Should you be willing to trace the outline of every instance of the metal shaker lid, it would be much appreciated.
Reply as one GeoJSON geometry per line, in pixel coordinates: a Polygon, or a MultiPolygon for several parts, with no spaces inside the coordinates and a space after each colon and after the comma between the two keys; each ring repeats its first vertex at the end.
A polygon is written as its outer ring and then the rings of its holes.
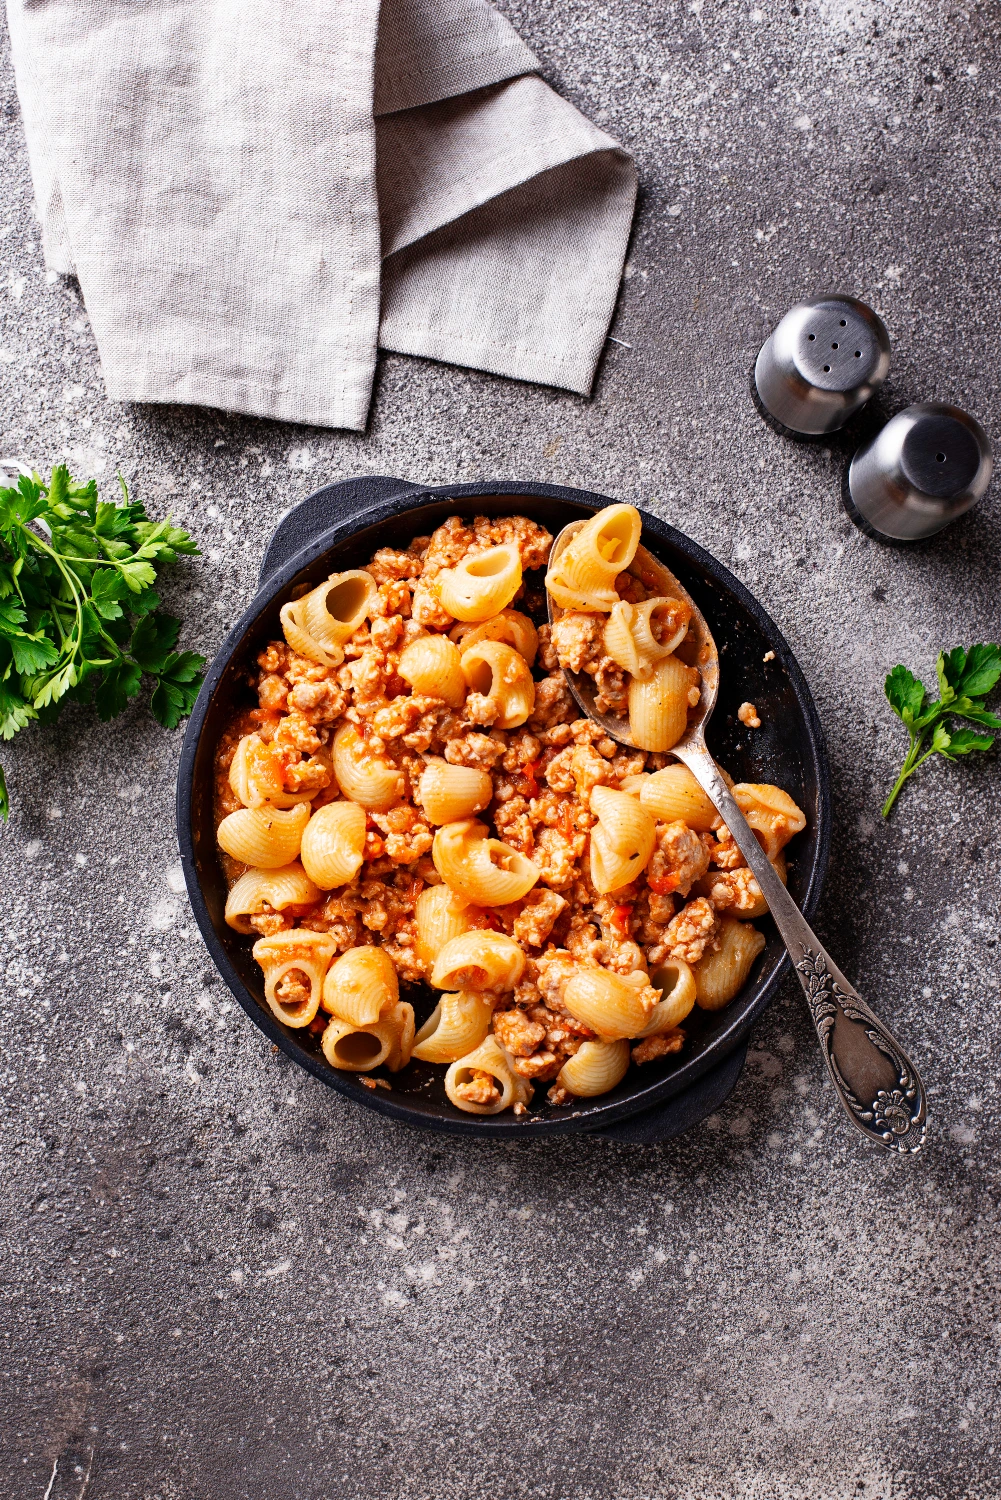
{"type": "Polygon", "coordinates": [[[947,404],[926,403],[914,405],[895,415],[872,440],[858,449],[846,474],[845,499],[849,514],[870,533],[896,540],[918,540],[932,535],[977,503],[989,485],[993,464],[991,442],[977,421],[959,408],[947,404]]]}
{"type": "Polygon", "coordinates": [[[872,309],[854,297],[833,294],[801,302],[787,312],[758,353],[754,375],[755,386],[760,403],[769,416],[791,432],[804,435],[820,435],[838,430],[871,396],[884,381],[889,368],[889,338],[884,324],[872,309]]]}

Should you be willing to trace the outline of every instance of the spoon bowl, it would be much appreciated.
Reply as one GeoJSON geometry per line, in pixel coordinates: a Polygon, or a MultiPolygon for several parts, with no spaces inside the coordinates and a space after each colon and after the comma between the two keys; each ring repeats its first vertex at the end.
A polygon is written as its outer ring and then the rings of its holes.
{"type": "MultiPolygon", "coordinates": [[[[704,737],[704,730],[716,704],[719,688],[719,656],[714,637],[702,612],[691,595],[673,572],[645,547],[640,545],[627,571],[637,578],[651,593],[681,600],[691,609],[691,616],[687,636],[674,653],[687,664],[698,668],[701,676],[700,702],[689,712],[687,732],[682,743],[704,737]]],[[[572,695],[584,714],[602,727],[609,737],[630,748],[637,748],[628,720],[599,711],[595,704],[596,697],[594,679],[584,672],[574,672],[564,668],[564,675],[572,695]]],[[[587,522],[574,521],[562,529],[554,541],[550,555],[550,568],[556,562],[568,544],[587,522]]],[[[559,606],[547,589],[546,595],[550,622],[554,624],[570,611],[559,606]]]]}

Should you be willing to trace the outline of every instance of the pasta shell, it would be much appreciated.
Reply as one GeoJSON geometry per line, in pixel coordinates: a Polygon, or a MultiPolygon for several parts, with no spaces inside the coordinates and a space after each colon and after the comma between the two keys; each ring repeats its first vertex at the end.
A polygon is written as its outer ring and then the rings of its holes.
{"type": "Polygon", "coordinates": [[[384,1011],[399,1001],[399,986],[395,967],[383,949],[369,945],[350,949],[334,962],[327,973],[323,991],[323,1005],[326,1010],[354,1026],[367,1026],[376,1023],[384,1011]]]}
{"type": "Polygon", "coordinates": [[[388,1026],[357,1027],[335,1017],[326,1026],[321,1039],[321,1048],[324,1056],[330,1065],[342,1071],[368,1072],[386,1062],[397,1044],[396,1029],[388,1026]]]}
{"type": "Polygon", "coordinates": [[[661,999],[655,1006],[648,1022],[637,1035],[642,1038],[672,1030],[686,1018],[693,1008],[696,998],[696,980],[688,964],[680,960],[670,960],[650,974],[651,987],[661,991],[661,999]]]}
{"type": "Polygon", "coordinates": [[[435,959],[431,975],[431,983],[435,988],[501,992],[512,990],[522,978],[526,963],[524,951],[516,941],[505,934],[483,929],[473,929],[451,939],[441,950],[435,959]]]}
{"type": "Polygon", "coordinates": [[[457,620],[476,623],[489,619],[511,602],[521,585],[522,569],[519,548],[514,544],[503,544],[469,555],[453,568],[441,571],[434,583],[442,607],[457,620]]]}
{"type": "Polygon", "coordinates": [[[708,952],[693,968],[696,985],[696,1002],[701,1009],[713,1011],[723,1007],[736,997],[745,984],[754,963],[765,945],[765,937],[750,924],[723,917],[716,935],[717,949],[708,952]]]}
{"type": "Polygon", "coordinates": [[[636,1037],[649,1021],[655,1002],[644,998],[644,991],[637,985],[630,983],[622,976],[598,967],[582,967],[570,977],[563,989],[563,1003],[569,1013],[593,1031],[604,1041],[636,1037]]]}
{"type": "Polygon", "coordinates": [[[363,864],[367,820],[365,809],[351,801],[341,800],[324,805],[313,813],[302,835],[301,858],[303,866],[312,881],[325,891],[349,884],[363,864]]]}
{"type": "Polygon", "coordinates": [[[480,624],[459,624],[450,633],[451,639],[456,642],[461,653],[485,640],[497,640],[511,645],[526,661],[530,667],[534,665],[538,647],[538,632],[532,620],[521,612],[508,608],[480,624]]]}
{"type": "Polygon", "coordinates": [[[426,1062],[450,1064],[464,1057],[481,1043],[488,1033],[493,1010],[493,998],[472,991],[442,995],[434,1011],[417,1033],[413,1057],[426,1062]]]}
{"type": "Polygon", "coordinates": [[[376,584],[371,574],[361,569],[331,575],[326,581],[299,600],[298,617],[305,632],[325,650],[332,651],[346,642],[362,626],[376,591],[376,584]]]}
{"type": "Polygon", "coordinates": [[[445,1094],[456,1107],[466,1112],[482,1115],[497,1114],[516,1103],[527,1104],[532,1096],[532,1085],[514,1070],[509,1056],[493,1035],[488,1035],[473,1051],[450,1066],[445,1078],[445,1094]],[[476,1081],[475,1074],[486,1074],[495,1080],[500,1092],[498,1099],[492,1103],[479,1103],[464,1097],[460,1089],[465,1085],[476,1081]]]}
{"type": "Polygon", "coordinates": [[[415,903],[415,919],[417,931],[415,950],[418,958],[426,970],[430,969],[439,951],[453,938],[468,930],[480,910],[455,894],[444,881],[422,891],[415,903]]]}
{"type": "Polygon", "coordinates": [[[272,808],[244,808],[231,813],[221,821],[217,831],[217,842],[224,851],[240,862],[259,869],[275,869],[289,864],[298,857],[303,832],[309,820],[310,810],[308,804],[301,804],[287,810],[272,808]]]}
{"type": "Polygon", "coordinates": [[[622,601],[614,606],[604,629],[604,643],[607,654],[634,677],[644,679],[650,676],[656,662],[672,654],[685,638],[691,615],[690,606],[683,601],[661,596],[649,599],[637,605],[622,601]]]}
{"type": "Polygon", "coordinates": [[[738,783],[732,789],[734,797],[770,860],[775,858],[789,840],[806,826],[806,816],[789,795],[775,785],[738,783]]]}
{"type": "Polygon", "coordinates": [[[432,850],[433,862],[441,877],[453,890],[470,902],[486,907],[508,904],[523,897],[538,882],[539,870],[529,859],[501,841],[489,837],[486,826],[472,819],[443,825],[436,833],[432,850]]]}
{"type": "Polygon", "coordinates": [[[232,760],[228,779],[231,789],[245,807],[258,808],[270,805],[282,808],[288,808],[311,800],[312,793],[287,793],[284,784],[284,764],[271,745],[266,743],[256,734],[248,734],[241,739],[232,760]]]}
{"type": "Polygon", "coordinates": [[[666,767],[645,778],[640,793],[641,804],[656,818],[664,822],[683,821],[696,832],[707,832],[719,826],[721,822],[718,812],[688,767],[678,763],[666,767]]]}
{"type": "Polygon", "coordinates": [[[298,655],[321,665],[332,668],[341,664],[344,659],[343,647],[337,645],[325,650],[305,629],[301,619],[303,599],[286,603],[280,610],[280,620],[285,639],[290,648],[298,655]]]}
{"type": "Polygon", "coordinates": [[[398,672],[418,694],[440,698],[451,707],[461,707],[466,698],[466,681],[463,674],[459,647],[443,635],[427,635],[418,638],[405,648],[399,658],[398,672]]]}
{"type": "Polygon", "coordinates": [[[565,1063],[557,1076],[557,1082],[577,1097],[594,1097],[610,1091],[622,1080],[629,1066],[630,1050],[628,1040],[618,1040],[613,1042],[585,1041],[574,1055],[565,1063]]]}
{"type": "Polygon", "coordinates": [[[670,656],[655,664],[647,680],[631,679],[628,691],[628,707],[630,730],[634,744],[640,749],[657,752],[669,751],[686,733],[689,708],[689,692],[698,686],[700,677],[697,669],[689,667],[676,656],[670,656]]]}
{"type": "Polygon", "coordinates": [[[285,1024],[297,1028],[308,1026],[315,1017],[321,1000],[324,978],[335,950],[334,940],[327,935],[304,929],[295,929],[259,939],[253,946],[253,955],[264,971],[266,999],[275,1016],[285,1024]],[[297,993],[308,985],[306,995],[297,993]]]}
{"type": "Polygon", "coordinates": [[[492,778],[488,772],[471,767],[453,765],[440,758],[429,759],[420,778],[417,796],[429,821],[434,824],[443,824],[468,818],[487,807],[493,796],[492,778]]]}
{"type": "Polygon", "coordinates": [[[404,788],[404,778],[399,768],[390,762],[371,753],[354,724],[349,722],[343,725],[334,738],[332,754],[335,775],[339,786],[346,797],[368,810],[380,812],[388,810],[402,799],[404,788]]]}
{"type": "Polygon", "coordinates": [[[471,690],[498,703],[500,711],[493,723],[498,729],[510,729],[525,723],[534,708],[535,684],[526,660],[513,648],[500,641],[483,641],[465,650],[460,661],[465,680],[471,690]]]}
{"type": "Polygon", "coordinates": [[[604,509],[591,518],[573,537],[547,572],[546,586],[556,603],[563,608],[610,611],[620,601],[613,584],[617,575],[627,569],[635,556],[641,533],[641,519],[635,507],[619,503],[604,509]]]}
{"type": "Polygon", "coordinates": [[[647,866],[653,853],[656,835],[655,820],[636,798],[625,792],[596,785],[591,792],[590,807],[600,820],[590,835],[590,861],[592,882],[599,893],[607,893],[624,887],[637,878],[647,866]]]}
{"type": "Polygon", "coordinates": [[[250,915],[260,914],[266,905],[276,912],[293,905],[304,906],[319,902],[321,893],[300,864],[293,863],[282,868],[272,869],[251,869],[239,878],[230,891],[225,905],[225,921],[235,930],[248,935],[253,929],[248,919],[250,915]]]}

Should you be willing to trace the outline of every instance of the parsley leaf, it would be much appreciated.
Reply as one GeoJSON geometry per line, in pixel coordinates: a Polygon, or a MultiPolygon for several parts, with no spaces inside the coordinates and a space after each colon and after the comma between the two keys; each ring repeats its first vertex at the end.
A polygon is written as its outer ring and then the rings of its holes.
{"type": "Polygon", "coordinates": [[[151,699],[151,710],[160,723],[170,729],[175,728],[182,717],[189,715],[197,698],[205,663],[205,657],[189,652],[169,656],[159,676],[158,685],[151,699]]]}
{"type": "MultiPolygon", "coordinates": [[[[176,653],[181,621],[160,612],[155,586],[158,568],[199,551],[189,534],[166,520],[151,521],[141,502],[132,500],[120,475],[122,498],[118,503],[99,499],[96,481],[76,482],[64,465],[56,465],[47,482],[37,473],[20,476],[15,487],[0,488],[0,739],[8,740],[34,720],[51,721],[68,698],[93,702],[102,721],[116,716],[138,694],[144,674],[153,679],[152,710],[159,721],[171,729],[190,711],[200,687],[204,658],[191,652],[176,653]]],[[[10,802],[0,766],[0,817],[7,818],[10,802]]]]}
{"type": "Polygon", "coordinates": [[[956,647],[947,653],[940,653],[936,668],[940,698],[928,703],[924,686],[904,665],[895,666],[885,680],[885,693],[890,706],[908,729],[910,746],[899,776],[882,810],[887,818],[905,782],[931,755],[940,754],[949,762],[969,753],[990,751],[996,737],[951,724],[957,718],[989,728],[1001,729],[1001,717],[986,709],[985,698],[1001,677],[1001,647],[993,643],[979,643],[968,648],[956,647]]]}

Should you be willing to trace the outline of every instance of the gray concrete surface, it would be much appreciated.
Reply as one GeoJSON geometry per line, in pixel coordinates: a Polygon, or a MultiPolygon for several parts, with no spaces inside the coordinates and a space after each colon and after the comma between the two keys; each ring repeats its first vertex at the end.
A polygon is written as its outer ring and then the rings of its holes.
{"type": "Polygon", "coordinates": [[[1000,1494],[998,1178],[998,762],[929,767],[885,827],[877,812],[906,746],[881,697],[884,671],[899,659],[929,675],[939,646],[998,636],[999,499],[921,549],[884,550],[861,537],[838,510],[839,450],[783,444],[751,410],[745,376],[759,342],[787,304],[814,289],[844,287],[874,302],[894,339],[890,399],[953,398],[1001,438],[997,9],[938,0],[703,0],[647,6],[635,0],[518,0],[505,6],[559,87],[636,152],[644,193],[615,336],[592,401],[398,357],[382,362],[370,430],[363,436],[286,428],[204,411],[109,406],[85,313],[72,286],[45,277],[9,57],[1,63],[0,384],[3,450],[111,479],[120,467],[157,514],[170,509],[202,539],[206,556],[175,573],[168,596],[188,621],[186,641],[210,653],[249,595],[263,544],[281,511],[323,480],[373,471],[438,482],[498,475],[575,482],[652,506],[722,557],[771,609],[800,657],[829,735],[836,805],[834,853],[820,931],[909,1046],[930,1085],[928,1153],[909,1163],[867,1155],[831,1100],[801,998],[789,983],[755,1033],[747,1072],[722,1112],[676,1144],[636,1149],[587,1140],[500,1150],[412,1133],[357,1110],[276,1058],[217,981],[180,892],[171,800],[179,743],[138,710],[108,730],[80,710],[3,748],[15,811],[2,835],[2,1319],[0,1493],[35,1500],[311,1500],[376,1494],[406,1500],[842,1497],[988,1497],[1000,1494]]]}

